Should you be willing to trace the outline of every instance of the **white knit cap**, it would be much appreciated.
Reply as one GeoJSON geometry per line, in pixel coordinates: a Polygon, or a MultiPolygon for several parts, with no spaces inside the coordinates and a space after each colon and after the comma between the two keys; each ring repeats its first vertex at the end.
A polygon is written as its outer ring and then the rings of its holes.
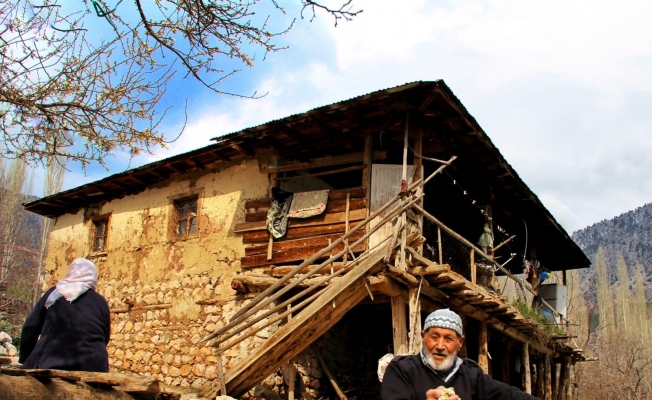
{"type": "Polygon", "coordinates": [[[463,336],[463,327],[461,319],[459,315],[449,309],[441,309],[435,311],[429,315],[425,320],[423,330],[426,331],[431,328],[434,327],[447,329],[455,331],[460,337],[463,336]]]}

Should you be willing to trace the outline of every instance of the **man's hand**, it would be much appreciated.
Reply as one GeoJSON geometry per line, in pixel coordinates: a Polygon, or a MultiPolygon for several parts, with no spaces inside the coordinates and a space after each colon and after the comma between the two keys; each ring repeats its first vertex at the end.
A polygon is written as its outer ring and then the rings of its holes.
{"type": "Polygon", "coordinates": [[[455,394],[453,388],[445,388],[442,386],[429,390],[426,392],[427,400],[438,400],[442,399],[451,400],[461,400],[460,397],[455,394]],[[445,393],[449,393],[446,397],[442,397],[445,393]]]}

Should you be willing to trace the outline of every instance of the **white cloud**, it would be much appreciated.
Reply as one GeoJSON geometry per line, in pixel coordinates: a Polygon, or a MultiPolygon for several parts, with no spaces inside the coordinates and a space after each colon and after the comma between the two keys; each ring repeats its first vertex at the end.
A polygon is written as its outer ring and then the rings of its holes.
{"type": "Polygon", "coordinates": [[[335,29],[330,18],[321,16],[310,25],[304,20],[286,37],[291,49],[269,56],[267,61],[236,77],[268,96],[255,100],[194,95],[190,100],[190,118],[185,134],[166,151],[160,151],[153,157],[138,157],[134,164],[147,162],[207,145],[210,138],[359,95],[410,81],[444,79],[479,122],[509,162],[568,230],[575,230],[652,201],[652,142],[647,138],[652,130],[652,26],[652,3],[639,0],[610,1],[596,0],[560,1],[479,0],[436,2],[420,0],[399,3],[387,0],[353,0],[364,12],[352,22],[342,22],[335,29]]]}

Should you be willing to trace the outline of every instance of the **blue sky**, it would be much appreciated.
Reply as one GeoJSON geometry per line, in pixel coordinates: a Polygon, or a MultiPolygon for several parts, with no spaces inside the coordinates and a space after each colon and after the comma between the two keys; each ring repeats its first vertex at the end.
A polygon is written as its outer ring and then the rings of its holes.
{"type": "MultiPolygon", "coordinates": [[[[278,42],[291,47],[262,61],[259,53],[255,66],[231,78],[223,88],[245,94],[269,92],[265,98],[252,100],[213,95],[192,80],[177,78],[168,93],[168,101],[176,107],[162,128],[173,137],[182,122],[183,104],[188,97],[188,125],[184,134],[166,150],[157,150],[154,155],[142,155],[130,160],[133,167],[209,144],[210,138],[369,92],[417,80],[444,79],[484,129],[508,161],[569,232],[612,217],[652,201],[652,23],[652,4],[648,1],[527,1],[512,0],[420,1],[354,0],[354,5],[365,10],[360,16],[335,28],[332,19],[320,14],[314,22],[299,21],[294,29],[278,42]]],[[[126,169],[130,162],[128,155],[117,153],[109,162],[110,171],[91,166],[85,173],[75,167],[65,177],[65,188],[74,187],[126,169]]]]}

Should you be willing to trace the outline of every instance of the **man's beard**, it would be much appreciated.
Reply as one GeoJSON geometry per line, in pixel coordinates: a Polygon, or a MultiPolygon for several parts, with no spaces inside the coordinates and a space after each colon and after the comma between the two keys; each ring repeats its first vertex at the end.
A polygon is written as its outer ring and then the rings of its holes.
{"type": "Polygon", "coordinates": [[[454,351],[453,353],[449,353],[446,349],[441,352],[429,352],[424,345],[423,350],[425,355],[426,361],[431,368],[436,371],[441,372],[445,372],[450,370],[454,366],[457,357],[458,351],[454,351]],[[446,356],[446,358],[437,365],[432,353],[446,356]]]}

